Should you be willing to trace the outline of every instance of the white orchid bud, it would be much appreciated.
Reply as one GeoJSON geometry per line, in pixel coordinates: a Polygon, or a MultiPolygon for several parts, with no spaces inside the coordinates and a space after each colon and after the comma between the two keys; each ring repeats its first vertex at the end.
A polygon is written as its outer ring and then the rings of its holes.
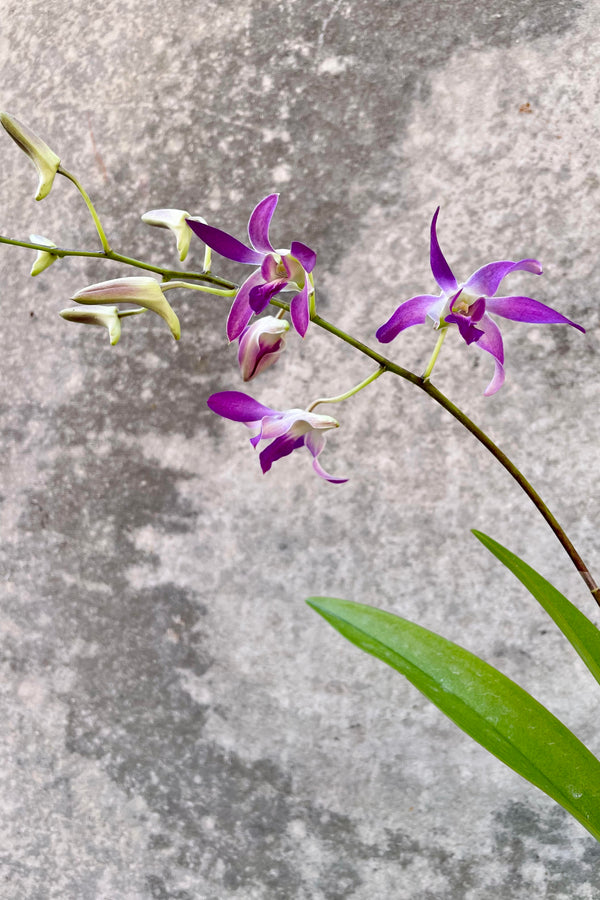
{"type": "MultiPolygon", "coordinates": [[[[38,252],[30,273],[31,276],[37,276],[56,261],[59,258],[53,253],[48,251],[38,250],[38,252]]],[[[30,234],[29,238],[32,243],[46,245],[48,248],[57,249],[57,245],[47,238],[39,235],[30,234]]]]}
{"type": "Polygon", "coordinates": [[[155,312],[166,321],[175,339],[179,340],[181,331],[178,318],[166,299],[160,285],[155,279],[148,277],[126,277],[93,284],[76,293],[72,298],[79,303],[92,305],[99,304],[132,303],[155,312]]]}
{"type": "Polygon", "coordinates": [[[60,158],[27,126],[11,115],[5,112],[0,112],[0,123],[22,150],[27,154],[34,164],[39,174],[38,190],[35,199],[39,201],[48,195],[52,187],[55,176],[60,164],[60,158]]]}
{"type": "Polygon", "coordinates": [[[78,307],[61,310],[59,315],[68,321],[105,327],[108,329],[111,346],[117,345],[121,335],[121,325],[118,308],[115,306],[103,307],[105,306],[90,306],[86,308],[78,307]]]}
{"type": "Polygon", "coordinates": [[[197,222],[206,223],[202,217],[191,217],[186,211],[178,209],[155,209],[149,211],[142,215],[142,221],[147,224],[158,227],[167,228],[173,232],[176,238],[180,261],[184,261],[188,253],[192,232],[185,219],[190,219],[197,222]]]}

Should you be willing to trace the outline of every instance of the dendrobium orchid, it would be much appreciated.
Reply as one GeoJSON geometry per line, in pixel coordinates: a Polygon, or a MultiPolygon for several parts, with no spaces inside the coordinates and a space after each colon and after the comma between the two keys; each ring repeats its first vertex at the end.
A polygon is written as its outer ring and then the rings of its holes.
{"type": "Polygon", "coordinates": [[[279,194],[271,194],[260,201],[251,214],[248,225],[250,248],[227,233],[212,226],[188,219],[187,223],[194,232],[208,246],[223,256],[234,261],[259,267],[241,285],[234,300],[227,322],[227,334],[230,341],[239,337],[254,313],[259,314],[268,306],[271,299],[282,291],[296,291],[290,303],[290,317],[295,330],[303,337],[306,333],[310,317],[309,298],[314,289],[310,275],[314,268],[317,254],[301,242],[293,241],[288,249],[274,250],[269,238],[269,226],[278,201],[279,194]]]}
{"type": "Polygon", "coordinates": [[[271,316],[265,316],[248,325],[240,335],[239,340],[238,360],[243,381],[247,382],[276,362],[285,347],[285,336],[289,328],[289,323],[282,319],[271,316]]]}
{"type": "Polygon", "coordinates": [[[255,448],[261,441],[266,440],[271,442],[260,452],[259,459],[263,473],[268,472],[274,462],[288,455],[302,446],[306,446],[313,457],[313,468],[319,476],[333,483],[344,483],[347,479],[334,477],[325,472],[319,462],[318,458],[326,443],[325,431],[339,427],[339,423],[330,416],[317,414],[300,409],[292,409],[281,412],[263,405],[244,393],[235,391],[227,391],[211,395],[207,402],[210,409],[217,414],[225,418],[242,423],[256,432],[250,440],[255,448]]]}
{"type": "Polygon", "coordinates": [[[381,343],[389,343],[403,330],[413,325],[425,323],[428,316],[440,330],[454,323],[467,344],[475,343],[493,357],[495,365],[495,375],[483,394],[490,395],[498,391],[504,382],[504,351],[500,330],[489,314],[490,313],[515,321],[540,324],[568,324],[585,333],[584,328],[539,301],[523,296],[494,296],[504,278],[513,271],[521,270],[542,275],[542,266],[536,259],[523,259],[516,262],[506,260],[489,263],[476,271],[462,285],[457,282],[442,252],[437,239],[436,226],[439,210],[439,206],[432,219],[430,245],[430,264],[433,276],[442,292],[438,295],[418,295],[401,304],[387,322],[378,329],[376,336],[381,343]]]}

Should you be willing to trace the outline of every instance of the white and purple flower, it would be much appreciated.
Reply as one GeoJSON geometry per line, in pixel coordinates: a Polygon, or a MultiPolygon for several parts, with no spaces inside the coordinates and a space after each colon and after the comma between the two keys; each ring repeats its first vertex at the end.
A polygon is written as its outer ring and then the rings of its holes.
{"type": "Polygon", "coordinates": [[[275,363],[283,351],[286,343],[285,337],[289,327],[289,323],[282,319],[271,316],[265,316],[248,325],[239,336],[238,360],[243,381],[249,381],[275,363]]]}
{"type": "Polygon", "coordinates": [[[490,263],[477,270],[462,285],[457,282],[442,252],[437,239],[436,224],[439,211],[439,206],[431,222],[430,265],[434,278],[441,290],[439,295],[418,295],[402,303],[388,320],[375,334],[381,343],[389,343],[403,330],[413,325],[425,323],[428,316],[439,329],[454,323],[467,344],[475,343],[493,357],[495,365],[495,375],[483,394],[490,395],[498,391],[504,382],[504,351],[500,330],[489,314],[490,313],[515,321],[540,324],[568,324],[585,333],[584,328],[539,301],[523,296],[494,296],[505,276],[514,271],[523,270],[538,275],[542,274],[541,264],[535,259],[525,259],[515,262],[505,260],[490,263]]]}
{"type": "Polygon", "coordinates": [[[298,448],[306,446],[313,458],[313,468],[319,476],[333,483],[344,483],[347,479],[334,477],[325,472],[317,459],[325,446],[326,437],[324,432],[339,427],[339,423],[332,417],[318,414],[299,409],[292,409],[281,412],[265,406],[244,393],[235,391],[226,391],[211,395],[207,402],[210,409],[217,414],[225,418],[242,423],[257,432],[251,439],[251,443],[255,448],[263,439],[271,442],[259,453],[259,459],[263,473],[268,472],[274,462],[290,454],[298,448]]]}
{"type": "Polygon", "coordinates": [[[211,226],[188,218],[187,224],[203,242],[221,255],[234,261],[259,267],[245,280],[238,290],[227,321],[227,334],[230,342],[239,337],[249,322],[253,314],[262,312],[269,304],[271,298],[283,291],[296,291],[290,303],[290,317],[295,330],[303,337],[306,333],[310,317],[309,297],[314,290],[309,274],[313,271],[317,254],[301,242],[293,241],[288,249],[274,250],[269,238],[269,226],[278,201],[279,194],[271,194],[260,201],[251,214],[248,225],[250,248],[227,233],[211,226]]]}

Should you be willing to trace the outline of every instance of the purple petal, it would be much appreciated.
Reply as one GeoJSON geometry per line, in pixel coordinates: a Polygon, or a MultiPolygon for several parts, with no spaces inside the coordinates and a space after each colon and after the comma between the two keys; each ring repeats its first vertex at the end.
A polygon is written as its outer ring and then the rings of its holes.
{"type": "Polygon", "coordinates": [[[517,262],[509,261],[499,261],[485,265],[472,274],[464,285],[464,290],[469,293],[480,294],[487,297],[494,296],[503,278],[511,272],[519,270],[527,271],[538,275],[542,274],[542,265],[535,259],[524,259],[517,262]]]}
{"type": "Polygon", "coordinates": [[[248,247],[229,234],[214,227],[191,219],[185,220],[194,233],[207,245],[224,257],[240,263],[258,265],[262,263],[265,254],[248,247]]]}
{"type": "Polygon", "coordinates": [[[300,242],[295,241],[291,243],[290,251],[291,255],[299,261],[306,272],[308,273],[312,272],[316,263],[317,254],[307,246],[300,242]]]}
{"type": "Polygon", "coordinates": [[[277,411],[265,406],[246,394],[236,391],[224,391],[212,395],[207,399],[207,404],[212,411],[225,418],[243,423],[258,422],[266,416],[276,415],[277,411]]]}
{"type": "Polygon", "coordinates": [[[484,297],[479,297],[475,302],[470,305],[469,310],[469,317],[472,322],[477,322],[481,320],[486,310],[486,301],[484,297]]]}
{"type": "Polygon", "coordinates": [[[344,483],[349,480],[346,478],[339,478],[332,476],[326,472],[319,463],[318,458],[326,443],[326,438],[324,434],[314,431],[306,435],[305,440],[305,444],[309,450],[313,457],[313,468],[319,476],[332,483],[344,483]]]}
{"type": "Polygon", "coordinates": [[[309,304],[309,280],[306,276],[304,285],[301,291],[291,300],[290,307],[290,316],[292,324],[296,331],[301,337],[305,336],[310,319],[309,304]]]}
{"type": "Polygon", "coordinates": [[[268,472],[274,462],[290,454],[296,449],[304,445],[304,436],[296,437],[291,437],[288,435],[284,435],[277,438],[268,445],[259,455],[259,459],[263,473],[268,472]]]}
{"type": "Polygon", "coordinates": [[[489,396],[497,392],[503,385],[505,378],[503,365],[504,359],[504,354],[503,343],[500,330],[496,324],[486,313],[481,320],[481,325],[484,330],[484,334],[477,343],[477,346],[489,353],[493,356],[495,367],[495,372],[491,381],[484,392],[484,396],[489,396]]]}
{"type": "Polygon", "coordinates": [[[483,317],[480,323],[484,333],[477,343],[479,347],[492,355],[500,364],[504,364],[504,354],[503,343],[501,333],[499,328],[496,324],[486,313],[483,317]]]}
{"type": "Polygon", "coordinates": [[[267,196],[259,202],[251,214],[248,225],[248,232],[250,241],[253,247],[258,251],[262,253],[274,252],[269,239],[269,228],[271,220],[278,202],[279,194],[275,193],[267,196]]]}
{"type": "Polygon", "coordinates": [[[230,310],[227,322],[227,335],[230,342],[238,338],[252,317],[253,312],[249,302],[249,296],[250,292],[254,287],[263,283],[263,278],[259,268],[249,276],[243,283],[237,293],[230,310]]]}
{"type": "Polygon", "coordinates": [[[470,317],[465,316],[458,314],[451,314],[445,317],[445,322],[452,323],[457,325],[461,336],[468,345],[478,341],[484,335],[484,331],[474,325],[470,317]]]}
{"type": "Polygon", "coordinates": [[[504,383],[505,379],[504,366],[494,358],[495,369],[495,373],[491,381],[484,392],[484,396],[490,396],[497,392],[501,388],[504,383]]]}
{"type": "Polygon", "coordinates": [[[419,295],[404,302],[399,306],[387,322],[377,330],[376,337],[382,343],[387,343],[394,339],[401,331],[414,325],[425,323],[429,310],[441,299],[437,296],[429,295],[419,295]]]}
{"type": "Polygon", "coordinates": [[[442,290],[449,292],[456,289],[458,286],[455,278],[442,252],[437,238],[436,227],[437,219],[440,211],[440,207],[438,207],[432,219],[430,234],[430,264],[433,275],[437,283],[442,290]]]}
{"type": "Polygon", "coordinates": [[[486,303],[488,311],[495,314],[514,321],[542,324],[568,324],[585,333],[585,329],[551,308],[540,302],[528,297],[512,296],[488,299],[486,303]]]}
{"type": "Polygon", "coordinates": [[[265,257],[261,265],[261,272],[265,282],[275,281],[277,277],[277,262],[275,258],[272,254],[265,255],[265,257]]]}
{"type": "Polygon", "coordinates": [[[249,293],[249,304],[254,313],[258,314],[264,310],[269,304],[271,298],[279,293],[288,283],[284,278],[279,280],[257,285],[252,287],[249,293]]]}

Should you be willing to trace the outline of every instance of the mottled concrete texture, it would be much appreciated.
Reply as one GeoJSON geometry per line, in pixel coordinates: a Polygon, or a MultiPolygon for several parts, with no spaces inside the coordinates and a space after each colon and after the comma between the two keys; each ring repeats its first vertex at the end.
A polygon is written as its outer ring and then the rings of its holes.
{"type": "MultiPolygon", "coordinates": [[[[0,691],[0,896],[5,900],[396,900],[597,900],[600,896],[600,848],[573,819],[463,735],[396,673],[346,643],[303,603],[306,595],[326,593],[378,604],[441,632],[485,657],[534,693],[598,753],[600,749],[596,684],[541,610],[468,533],[479,527],[527,558],[593,617],[592,602],[551,533],[505,473],[446,413],[409,385],[389,377],[338,409],[341,424],[322,458],[326,469],[351,477],[347,486],[328,485],[313,475],[308,454],[296,453],[262,477],[243,428],[211,416],[204,402],[211,391],[241,387],[223,331],[225,302],[188,293],[174,298],[184,332],[177,345],[157,316],[128,321],[120,345],[111,349],[104,331],[67,324],[56,315],[78,288],[129,271],[97,260],[65,261],[29,280],[33,253],[0,246],[2,330],[0,421],[0,691]]],[[[493,258],[540,257],[545,276],[512,275],[512,292],[528,292],[587,326],[587,336],[565,327],[505,325],[508,383],[494,399],[481,396],[493,366],[477,351],[448,339],[434,379],[524,467],[594,569],[600,570],[598,527],[600,122],[598,111],[600,0],[249,0],[109,1],[104,4],[0,0],[0,106],[33,125],[86,182],[117,250],[176,265],[171,235],[144,226],[138,217],[155,206],[180,206],[243,235],[249,210],[268,191],[282,192],[274,228],[277,246],[296,237],[318,250],[317,295],[322,313],[368,342],[401,299],[434,289],[428,266],[428,226],[440,203],[439,239],[461,277],[493,258]]],[[[35,171],[7,136],[0,135],[0,233],[21,237],[38,232],[65,246],[96,248],[95,234],[82,202],[63,178],[43,203],[34,202],[35,171]]],[[[252,386],[260,400],[284,408],[343,391],[373,370],[368,360],[313,329],[252,386]]],[[[396,361],[420,370],[432,347],[432,332],[416,328],[388,348],[396,361]]],[[[225,262],[220,272],[239,279],[241,268],[225,262]]],[[[188,264],[202,265],[199,243],[188,264]]]]}

